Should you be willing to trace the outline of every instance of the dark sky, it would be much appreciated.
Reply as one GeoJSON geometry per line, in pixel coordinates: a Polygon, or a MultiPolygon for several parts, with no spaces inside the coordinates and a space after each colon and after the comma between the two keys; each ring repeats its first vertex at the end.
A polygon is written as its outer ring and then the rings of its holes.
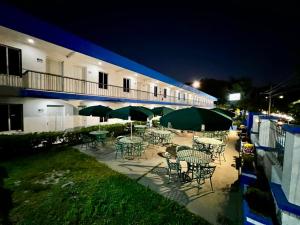
{"type": "Polygon", "coordinates": [[[82,1],[22,1],[12,0],[16,6],[25,10],[36,16],[92,41],[115,52],[161,72],[183,82],[204,78],[228,79],[232,77],[252,77],[255,85],[262,85],[277,82],[291,75],[297,62],[300,62],[299,52],[300,48],[299,8],[295,4],[287,3],[276,4],[274,1],[269,3],[265,1],[226,1],[197,1],[180,1],[182,4],[171,2],[157,3],[153,1],[140,0],[136,2],[122,1],[94,1],[98,4],[88,0],[82,1]]]}

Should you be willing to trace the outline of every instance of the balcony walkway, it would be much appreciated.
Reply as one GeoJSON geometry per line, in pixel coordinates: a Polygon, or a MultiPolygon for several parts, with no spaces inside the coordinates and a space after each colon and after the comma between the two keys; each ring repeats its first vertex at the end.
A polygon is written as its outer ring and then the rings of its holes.
{"type": "MultiPolygon", "coordinates": [[[[157,154],[166,151],[166,147],[156,146],[151,146],[146,151],[142,158],[138,160],[115,159],[115,153],[112,145],[108,144],[104,147],[100,147],[99,150],[91,150],[93,149],[84,150],[78,147],[82,152],[96,157],[98,161],[104,163],[113,169],[128,176],[143,185],[166,197],[176,201],[180,204],[185,206],[188,210],[198,215],[213,224],[242,224],[241,219],[242,215],[241,202],[242,194],[240,193],[239,186],[237,182],[238,178],[238,172],[235,168],[235,156],[238,156],[238,152],[235,149],[235,143],[238,138],[235,132],[230,132],[229,139],[225,153],[226,161],[220,165],[217,160],[215,164],[217,167],[212,180],[215,192],[211,192],[210,185],[207,181],[199,191],[196,181],[189,183],[183,184],[178,181],[176,177],[169,183],[166,168],[166,160],[157,154]]],[[[173,144],[184,145],[192,145],[192,133],[176,135],[173,140],[173,144]]]]}

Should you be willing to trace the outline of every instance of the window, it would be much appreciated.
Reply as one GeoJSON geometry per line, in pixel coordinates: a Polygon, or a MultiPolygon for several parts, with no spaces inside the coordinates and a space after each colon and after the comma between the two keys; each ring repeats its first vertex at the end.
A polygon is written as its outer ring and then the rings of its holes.
{"type": "Polygon", "coordinates": [[[167,98],[167,89],[164,89],[164,98],[167,98]]]}
{"type": "Polygon", "coordinates": [[[154,96],[157,97],[158,93],[158,87],[156,86],[154,86],[154,96]]]}
{"type": "Polygon", "coordinates": [[[180,100],[180,92],[178,92],[178,100],[180,100]]]}
{"type": "Polygon", "coordinates": [[[130,79],[124,78],[123,81],[123,92],[130,92],[130,79]]]}
{"type": "Polygon", "coordinates": [[[21,76],[22,72],[22,68],[21,51],[22,50],[18,49],[12,47],[1,45],[0,46],[0,74],[4,74],[21,76]]]}
{"type": "Polygon", "coordinates": [[[184,102],[186,98],[186,94],[184,92],[183,96],[183,100],[184,102]]]}
{"type": "Polygon", "coordinates": [[[106,89],[108,88],[108,75],[107,73],[99,72],[99,88],[106,89]]]}
{"type": "Polygon", "coordinates": [[[0,131],[20,130],[23,130],[23,105],[21,104],[0,104],[0,131]]]}

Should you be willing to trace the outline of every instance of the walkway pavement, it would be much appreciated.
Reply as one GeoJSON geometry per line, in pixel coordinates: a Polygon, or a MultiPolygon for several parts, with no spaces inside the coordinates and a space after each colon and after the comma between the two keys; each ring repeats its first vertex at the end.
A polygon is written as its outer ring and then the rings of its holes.
{"type": "MultiPolygon", "coordinates": [[[[87,154],[94,156],[99,161],[106,164],[111,168],[130,177],[130,178],[135,179],[141,184],[148,187],[164,196],[173,200],[184,206],[190,211],[198,215],[213,224],[220,224],[224,225],[241,224],[242,211],[241,210],[241,194],[239,190],[237,182],[238,176],[238,172],[235,168],[235,162],[234,158],[239,155],[235,148],[235,143],[238,138],[235,132],[229,133],[229,140],[225,152],[226,161],[220,165],[217,160],[215,164],[217,167],[212,180],[215,192],[211,192],[210,183],[206,182],[199,190],[196,182],[183,184],[174,176],[169,183],[166,167],[166,160],[157,153],[166,152],[166,147],[156,146],[151,146],[147,149],[145,154],[139,159],[129,160],[119,158],[115,160],[115,153],[112,144],[108,144],[104,147],[100,147],[99,150],[87,149],[89,150],[81,149],[78,145],[78,149],[87,154]]],[[[173,144],[184,145],[192,145],[192,133],[177,134],[173,140],[173,144]]],[[[183,167],[187,166],[183,164],[183,167]]]]}

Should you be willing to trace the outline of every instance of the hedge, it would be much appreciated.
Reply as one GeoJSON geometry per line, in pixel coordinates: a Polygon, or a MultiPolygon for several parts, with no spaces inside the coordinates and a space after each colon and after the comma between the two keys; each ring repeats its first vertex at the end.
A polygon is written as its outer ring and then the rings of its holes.
{"type": "MultiPolygon", "coordinates": [[[[21,156],[22,155],[32,154],[43,151],[52,149],[54,146],[65,145],[72,145],[81,144],[83,140],[84,135],[88,135],[92,131],[98,130],[99,126],[98,125],[75,130],[77,129],[67,131],[51,132],[41,132],[18,134],[0,134],[0,159],[5,159],[9,157],[21,156]]],[[[113,131],[115,136],[125,135],[129,133],[128,128],[126,131],[127,124],[113,124],[109,125],[100,125],[100,129],[110,131],[110,135],[113,131]]],[[[134,124],[140,124],[140,122],[134,122],[134,124]]]]}

